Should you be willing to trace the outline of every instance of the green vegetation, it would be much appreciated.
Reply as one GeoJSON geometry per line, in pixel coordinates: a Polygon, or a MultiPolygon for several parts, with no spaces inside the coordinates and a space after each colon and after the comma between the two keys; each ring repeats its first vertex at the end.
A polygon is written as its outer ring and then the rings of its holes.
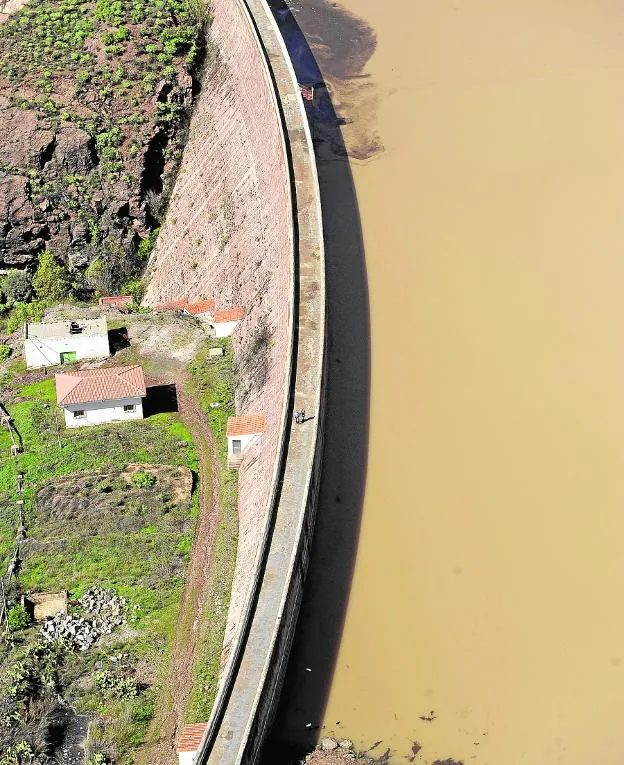
{"type": "MultiPolygon", "coordinates": [[[[11,642],[0,653],[0,676],[7,678],[5,686],[0,680],[0,751],[14,752],[18,746],[31,746],[35,765],[38,739],[60,697],[91,718],[86,765],[131,765],[135,749],[145,740],[151,741],[161,711],[170,704],[168,678],[172,668],[172,645],[177,633],[197,613],[190,608],[180,611],[185,568],[189,559],[199,507],[197,490],[185,502],[175,497],[181,481],[168,472],[187,467],[198,474],[198,453],[204,454],[204,436],[197,432],[197,451],[190,433],[176,414],[158,414],[141,421],[65,430],[60,410],[55,405],[54,381],[42,375],[24,375],[23,363],[12,362],[2,380],[8,408],[26,449],[18,458],[9,457],[9,433],[0,429],[0,566],[5,567],[13,552],[17,519],[15,507],[17,473],[23,472],[27,541],[23,547],[18,589],[9,593],[14,608],[20,591],[69,591],[70,599],[80,598],[93,585],[110,588],[127,600],[127,624],[83,653],[60,641],[45,643],[37,637],[37,628],[15,612],[11,642]],[[36,713],[42,721],[37,734],[31,721],[36,713]],[[162,466],[155,468],[126,468],[130,464],[162,466]]],[[[214,432],[219,464],[219,510],[212,562],[212,584],[202,616],[202,637],[194,669],[193,688],[184,718],[191,723],[208,719],[215,696],[235,562],[238,526],[237,507],[238,473],[227,468],[226,418],[234,413],[232,350],[230,340],[204,341],[191,364],[180,363],[178,373],[187,380],[186,390],[200,405],[214,432]],[[224,356],[209,356],[208,349],[218,344],[225,349],[224,356]]],[[[121,351],[119,363],[139,362],[150,368],[158,365],[156,357],[142,357],[140,345],[121,351]]]]}
{"type": "Polygon", "coordinates": [[[32,280],[32,286],[39,300],[52,304],[61,302],[69,294],[69,286],[67,273],[65,268],[57,262],[53,254],[48,251],[46,251],[40,256],[37,269],[32,280]]]}
{"type": "Polygon", "coordinates": [[[4,571],[14,546],[17,519],[15,508],[17,472],[24,473],[24,497],[28,542],[22,548],[23,564],[18,577],[18,589],[9,592],[14,604],[8,614],[14,638],[0,652],[0,751],[10,751],[25,742],[37,753],[37,742],[60,695],[77,710],[88,713],[92,719],[88,749],[91,763],[131,763],[133,750],[140,744],[152,717],[157,690],[156,679],[166,665],[175,633],[185,565],[192,538],[192,518],[196,514],[197,496],[181,499],[173,489],[180,486],[177,467],[160,467],[157,479],[148,471],[123,472],[129,463],[177,466],[198,470],[197,457],[190,433],[176,414],[160,414],[138,421],[66,431],[56,404],[53,378],[20,384],[20,378],[5,374],[4,383],[18,395],[18,402],[7,406],[26,449],[18,458],[10,458],[8,431],[0,431],[0,562],[4,571]],[[127,599],[127,624],[84,653],[61,641],[43,643],[18,600],[20,590],[51,591],[67,588],[71,598],[78,598],[93,585],[108,587],[127,599]],[[33,727],[37,714],[41,717],[39,734],[33,727]],[[150,667],[149,675],[143,677],[141,666],[150,667]]]}
{"type": "Polygon", "coordinates": [[[187,722],[199,722],[208,719],[215,696],[236,556],[238,525],[238,473],[227,468],[227,443],[226,434],[228,417],[235,414],[234,396],[233,354],[230,339],[209,341],[199,352],[190,367],[189,391],[199,402],[211,425],[214,434],[219,465],[220,487],[220,512],[213,554],[213,586],[204,616],[204,638],[201,655],[195,669],[196,677],[189,707],[186,713],[187,722]],[[208,348],[219,344],[226,350],[223,357],[209,357],[208,348]]]}
{"type": "Polygon", "coordinates": [[[26,628],[30,623],[30,619],[26,611],[25,607],[20,604],[12,606],[8,611],[8,627],[11,632],[15,632],[26,628]]]}
{"type": "Polygon", "coordinates": [[[29,301],[33,295],[32,276],[26,271],[11,269],[2,281],[1,288],[2,292],[9,303],[22,302],[29,301]]]}
{"type": "MultiPolygon", "coordinates": [[[[33,155],[28,161],[19,152],[0,163],[0,171],[26,179],[28,202],[40,209],[47,225],[36,228],[37,245],[27,250],[35,254],[28,268],[34,272],[37,258],[47,258],[47,272],[33,283],[38,298],[61,299],[71,290],[79,299],[85,290],[111,291],[141,272],[158,235],[158,219],[162,216],[181,157],[192,94],[192,83],[203,56],[203,29],[210,20],[205,0],[36,0],[12,15],[0,28],[0,94],[5,102],[0,110],[0,129],[16,109],[36,114],[38,128],[79,143],[69,149],[52,145],[53,159],[33,155]],[[46,254],[46,249],[63,256],[68,272],[64,276],[46,254]],[[84,278],[84,271],[99,258],[102,264],[96,280],[84,278]]],[[[25,282],[8,294],[10,302],[26,302],[29,297],[25,282]]]]}
{"type": "Polygon", "coordinates": [[[139,488],[144,488],[152,486],[156,483],[156,478],[151,474],[143,471],[139,471],[133,475],[132,480],[135,486],[139,488]]]}

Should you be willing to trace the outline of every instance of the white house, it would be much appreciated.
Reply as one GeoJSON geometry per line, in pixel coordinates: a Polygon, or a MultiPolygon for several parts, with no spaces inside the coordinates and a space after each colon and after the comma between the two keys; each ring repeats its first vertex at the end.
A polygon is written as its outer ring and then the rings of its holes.
{"type": "Polygon", "coordinates": [[[213,330],[217,338],[229,337],[245,314],[244,308],[235,307],[227,309],[215,311],[208,323],[213,330]]]}
{"type": "Polygon", "coordinates": [[[205,733],[208,727],[208,723],[197,723],[195,724],[188,724],[183,727],[177,749],[179,765],[194,765],[196,762],[196,758],[205,733]]]}
{"type": "Polygon", "coordinates": [[[106,318],[102,318],[48,323],[30,323],[24,325],[24,350],[27,368],[31,368],[71,363],[85,359],[106,358],[110,356],[110,350],[106,318]]]}
{"type": "Polygon", "coordinates": [[[66,426],[70,428],[87,426],[116,421],[143,419],[143,405],[142,400],[146,395],[145,378],[140,364],[131,366],[99,369],[81,370],[74,373],[59,373],[55,375],[57,404],[63,408],[66,426]]]}
{"type": "Polygon", "coordinates": [[[259,439],[265,428],[265,417],[262,415],[249,415],[247,416],[237,416],[229,417],[227,427],[228,457],[228,466],[232,468],[238,468],[242,462],[242,458],[246,450],[259,439]]]}

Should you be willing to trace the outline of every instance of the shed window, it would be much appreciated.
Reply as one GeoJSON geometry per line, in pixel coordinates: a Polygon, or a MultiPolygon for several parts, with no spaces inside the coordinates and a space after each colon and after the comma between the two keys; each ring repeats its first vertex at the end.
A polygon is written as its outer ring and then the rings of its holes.
{"type": "Polygon", "coordinates": [[[123,407],[124,412],[128,412],[128,413],[137,411],[136,410],[136,405],[134,404],[128,404],[123,407]]]}
{"type": "Polygon", "coordinates": [[[240,455],[242,451],[242,444],[241,440],[236,440],[236,439],[232,441],[232,450],[234,455],[240,455]]]}
{"type": "Polygon", "coordinates": [[[73,414],[75,419],[81,418],[85,418],[85,410],[74,410],[73,414]]]}

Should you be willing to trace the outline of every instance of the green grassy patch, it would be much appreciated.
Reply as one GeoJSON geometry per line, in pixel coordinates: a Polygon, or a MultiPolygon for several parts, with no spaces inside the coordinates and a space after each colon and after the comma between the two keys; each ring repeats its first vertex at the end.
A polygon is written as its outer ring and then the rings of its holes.
{"type": "Polygon", "coordinates": [[[209,341],[199,352],[190,367],[189,391],[200,403],[213,429],[219,465],[219,517],[213,556],[213,575],[212,586],[203,622],[203,637],[201,654],[195,669],[195,679],[189,707],[186,711],[186,722],[200,722],[209,719],[215,697],[236,557],[238,526],[238,472],[227,468],[227,443],[226,434],[228,417],[235,414],[233,384],[233,354],[230,339],[209,341]],[[207,349],[218,344],[224,348],[225,354],[221,357],[210,357],[207,349]],[[210,404],[220,404],[216,408],[210,404]]]}
{"type": "MultiPolygon", "coordinates": [[[[55,402],[53,377],[16,388],[17,401],[6,406],[22,439],[25,451],[16,458],[9,457],[10,440],[6,429],[0,432],[0,552],[3,571],[14,547],[17,518],[16,473],[24,472],[24,496],[28,541],[21,546],[22,568],[12,598],[17,599],[20,590],[49,591],[67,589],[71,598],[78,598],[93,584],[113,589],[128,600],[128,621],[100,645],[83,654],[65,648],[54,659],[54,681],[48,690],[24,690],[49,701],[57,691],[78,710],[93,715],[89,746],[93,756],[99,752],[111,763],[130,763],[132,750],[141,742],[153,711],[160,676],[168,663],[176,632],[184,575],[197,508],[197,495],[176,496],[175,489],[179,484],[178,467],[160,467],[155,480],[134,480],[122,470],[130,463],[177,466],[198,472],[198,461],[191,435],[177,414],[159,414],[144,420],[67,430],[55,402]],[[104,672],[120,674],[120,664],[112,659],[123,654],[124,680],[141,689],[127,698],[105,695],[94,681],[97,661],[104,672]],[[146,662],[156,676],[143,683],[140,676],[141,664],[146,662]]],[[[0,655],[0,675],[19,665],[37,636],[34,628],[16,633],[14,646],[0,655]]],[[[10,736],[25,730],[23,723],[0,721],[0,745],[12,743],[10,736]]],[[[45,687],[43,668],[39,660],[29,685],[45,687]]]]}

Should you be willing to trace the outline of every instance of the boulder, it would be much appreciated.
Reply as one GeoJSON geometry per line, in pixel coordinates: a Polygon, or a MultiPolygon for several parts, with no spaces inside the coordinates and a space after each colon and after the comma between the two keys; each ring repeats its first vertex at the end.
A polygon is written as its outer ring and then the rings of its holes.
{"type": "Polygon", "coordinates": [[[62,122],[56,137],[54,156],[56,162],[67,173],[73,175],[83,175],[92,170],[96,163],[96,155],[93,139],[83,130],[67,122],[62,122]]]}
{"type": "Polygon", "coordinates": [[[338,747],[338,743],[335,739],[327,737],[322,739],[321,744],[321,749],[325,751],[330,751],[334,750],[338,747]]]}
{"type": "Polygon", "coordinates": [[[55,134],[50,130],[45,128],[41,125],[35,112],[15,107],[11,107],[0,110],[0,134],[2,138],[0,145],[0,164],[4,164],[17,169],[36,169],[41,170],[52,157],[55,145],[55,134]]]}

